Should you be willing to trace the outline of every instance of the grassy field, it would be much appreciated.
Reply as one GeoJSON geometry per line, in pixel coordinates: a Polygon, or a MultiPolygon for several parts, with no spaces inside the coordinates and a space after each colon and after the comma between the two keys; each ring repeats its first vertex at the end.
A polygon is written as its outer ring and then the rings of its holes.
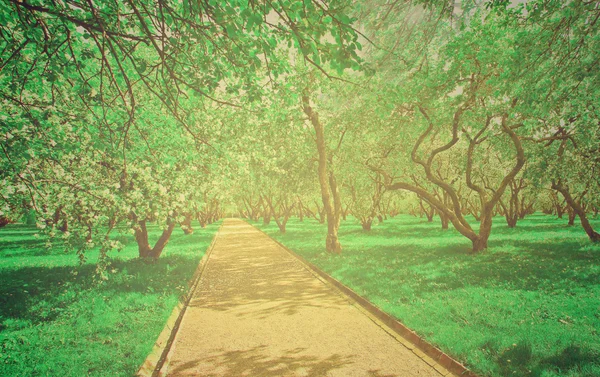
{"type": "MultiPolygon", "coordinates": [[[[111,256],[108,281],[101,281],[95,271],[95,262],[99,256],[97,251],[88,253],[88,262],[80,266],[77,255],[66,254],[60,246],[45,250],[45,239],[33,237],[37,229],[20,225],[9,225],[0,230],[0,376],[132,376],[147,356],[181,294],[187,290],[187,283],[220,224],[213,224],[204,229],[197,228],[193,235],[185,236],[180,230],[176,230],[162,257],[154,264],[137,259],[137,246],[132,235],[119,235],[119,240],[127,245],[122,251],[111,256]]],[[[161,231],[152,227],[150,235],[151,241],[159,237],[161,231]]]]}
{"type": "MultiPolygon", "coordinates": [[[[565,220],[537,214],[518,223],[517,228],[509,230],[503,218],[496,219],[488,250],[477,255],[469,254],[470,242],[453,229],[442,231],[439,222],[428,223],[423,219],[402,215],[375,226],[371,232],[363,232],[357,221],[350,219],[342,224],[340,232],[343,256],[334,256],[324,253],[326,227],[313,220],[300,222],[296,218],[289,221],[286,234],[280,234],[274,222],[268,226],[256,225],[372,302],[483,376],[554,377],[600,377],[600,245],[591,245],[580,226],[568,227],[565,220]]],[[[595,227],[600,229],[600,221],[594,220],[595,227]]]]}

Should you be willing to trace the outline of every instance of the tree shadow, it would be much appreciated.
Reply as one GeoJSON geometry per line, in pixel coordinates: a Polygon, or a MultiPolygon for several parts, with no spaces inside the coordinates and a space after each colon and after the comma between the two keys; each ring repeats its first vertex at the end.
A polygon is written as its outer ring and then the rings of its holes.
{"type": "MultiPolygon", "coordinates": [[[[275,237],[363,296],[388,308],[399,307],[400,313],[406,305],[428,305],[417,302],[433,298],[456,297],[469,301],[465,294],[474,291],[504,297],[515,296],[527,301],[532,297],[559,297],[569,300],[583,292],[596,290],[600,279],[600,271],[596,268],[600,263],[600,247],[589,242],[580,226],[568,227],[566,218],[562,220],[547,215],[535,214],[518,223],[516,228],[508,228],[503,217],[495,218],[488,250],[475,254],[470,252],[471,242],[453,229],[442,230],[438,221],[430,223],[423,219],[400,216],[373,228],[371,232],[363,232],[359,224],[343,224],[340,230],[340,238],[344,249],[341,256],[334,256],[323,252],[324,227],[319,225],[299,226],[297,232],[275,237]]],[[[520,344],[508,350],[487,351],[487,356],[499,375],[510,376],[539,377],[555,373],[593,377],[598,374],[600,358],[596,349],[588,350],[582,341],[578,346],[553,345],[552,351],[538,350],[539,342],[533,347],[528,344],[520,344]],[[550,358],[545,356],[562,349],[550,358]]],[[[521,321],[520,312],[507,306],[507,320],[521,321]]],[[[490,335],[498,337],[498,327],[490,328],[490,335]]],[[[473,306],[481,305],[486,310],[485,302],[474,302],[473,306]]],[[[488,326],[484,321],[474,326],[488,326]]],[[[448,322],[461,322],[452,318],[448,322]]],[[[480,331],[489,331],[484,327],[480,331]]]]}
{"type": "MultiPolygon", "coordinates": [[[[82,295],[90,294],[108,298],[121,295],[123,292],[158,293],[170,294],[178,288],[179,279],[173,279],[173,276],[191,276],[197,264],[196,258],[174,255],[164,257],[153,263],[138,259],[123,260],[119,259],[111,260],[108,270],[110,275],[108,280],[99,279],[95,265],[87,264],[80,266],[64,266],[54,267],[44,266],[5,268],[0,269],[0,324],[8,319],[33,323],[52,322],[65,311],[70,304],[82,299],[82,295]]],[[[6,329],[0,326],[0,332],[6,329]]]]}
{"type": "Polygon", "coordinates": [[[536,373],[534,377],[542,376],[544,371],[551,371],[564,373],[567,372],[581,372],[584,367],[590,365],[596,365],[600,367],[600,353],[589,350],[573,345],[572,345],[565,348],[562,352],[550,357],[541,360],[538,366],[534,371],[536,373]]]}
{"type": "Polygon", "coordinates": [[[548,372],[555,373],[562,375],[584,375],[583,370],[587,367],[594,365],[600,366],[600,354],[591,350],[583,349],[579,346],[571,345],[565,348],[560,352],[552,356],[541,359],[536,358],[529,343],[521,343],[506,350],[499,354],[492,350],[494,349],[487,344],[487,350],[494,355],[502,376],[540,377],[548,374],[548,372]]]}
{"type": "Polygon", "coordinates": [[[37,228],[20,224],[10,224],[1,229],[2,238],[0,236],[0,257],[4,258],[16,256],[35,256],[48,255],[49,253],[45,247],[47,237],[42,235],[37,238],[33,236],[40,231],[37,228]]]}
{"type": "MultiPolygon", "coordinates": [[[[381,237],[383,233],[389,235],[389,229],[380,229],[381,234],[363,236],[354,243],[341,241],[346,247],[341,257],[318,253],[315,262],[320,265],[337,269],[337,275],[358,285],[373,285],[368,279],[376,276],[378,281],[389,284],[399,281],[411,287],[414,292],[429,293],[462,288],[466,286],[495,287],[500,285],[512,290],[543,290],[552,289],[552,282],[562,280],[572,287],[582,287],[595,286],[600,280],[600,273],[588,269],[590,265],[600,265],[600,253],[579,251],[588,243],[584,240],[559,238],[560,242],[552,242],[549,237],[526,238],[527,231],[506,228],[506,233],[496,232],[489,242],[490,248],[482,253],[471,254],[469,240],[453,234],[446,238],[442,230],[432,229],[422,231],[406,230],[398,231],[396,244],[392,238],[381,237]],[[515,234],[520,237],[511,239],[506,236],[515,234]]],[[[554,227],[548,226],[545,230],[552,231],[554,227]]],[[[348,235],[345,230],[341,237],[348,235]]]]}
{"type": "MultiPolygon", "coordinates": [[[[61,310],[74,300],[53,300],[64,295],[67,288],[75,286],[85,290],[89,285],[87,277],[93,272],[93,266],[84,266],[80,269],[81,275],[73,275],[73,267],[26,267],[11,269],[0,269],[0,280],[2,284],[0,288],[0,323],[7,319],[15,319],[29,321],[36,323],[41,322],[52,321],[57,317],[61,310]],[[41,300],[50,300],[58,310],[48,311],[35,311],[30,309],[41,300]]],[[[5,330],[0,327],[0,331],[5,330]]]]}
{"type": "MultiPolygon", "coordinates": [[[[234,310],[239,317],[252,316],[263,319],[271,315],[296,315],[302,308],[314,307],[338,309],[341,305],[347,304],[345,300],[316,278],[299,262],[291,256],[282,253],[278,245],[265,237],[265,243],[255,241],[255,247],[243,241],[244,236],[240,234],[243,251],[236,254],[234,264],[229,256],[213,255],[189,306],[219,311],[234,310]],[[260,250],[260,254],[252,253],[260,250]]],[[[236,249],[236,243],[228,243],[227,248],[236,249]]]]}
{"type": "Polygon", "coordinates": [[[264,377],[287,376],[301,376],[310,377],[325,376],[333,370],[352,364],[353,356],[345,356],[334,354],[324,358],[304,354],[304,349],[285,350],[281,356],[275,357],[269,354],[267,345],[256,346],[256,347],[244,350],[228,351],[220,350],[197,359],[179,365],[175,365],[173,369],[169,371],[168,375],[173,377],[182,376],[201,375],[207,377],[226,377],[259,376],[264,377]]]}
{"type": "Polygon", "coordinates": [[[522,376],[531,376],[532,370],[531,371],[532,365],[531,363],[532,359],[532,350],[530,344],[526,343],[521,343],[505,351],[497,357],[497,363],[499,366],[501,371],[501,375],[506,376],[511,376],[515,375],[522,376]]]}
{"type": "MultiPolygon", "coordinates": [[[[511,247],[526,251],[518,255],[512,252],[505,252],[499,247],[492,251],[472,256],[460,245],[439,246],[434,248],[426,248],[416,243],[399,246],[379,246],[375,258],[388,261],[376,273],[382,277],[389,276],[389,282],[401,279],[402,283],[410,285],[416,292],[429,293],[462,288],[466,286],[494,287],[504,286],[512,290],[525,290],[532,291],[551,289],[552,283],[557,280],[564,280],[571,286],[585,287],[597,285],[600,280],[600,273],[596,272],[581,273],[587,266],[600,264],[600,254],[573,252],[582,245],[577,242],[565,242],[558,245],[543,245],[536,242],[520,241],[511,243],[511,247]],[[399,278],[397,274],[399,264],[404,272],[399,278]]],[[[348,269],[342,273],[344,277],[351,278],[353,274],[355,279],[359,283],[369,272],[369,268],[363,269],[348,269]]],[[[357,263],[368,266],[369,262],[359,255],[357,263]]]]}

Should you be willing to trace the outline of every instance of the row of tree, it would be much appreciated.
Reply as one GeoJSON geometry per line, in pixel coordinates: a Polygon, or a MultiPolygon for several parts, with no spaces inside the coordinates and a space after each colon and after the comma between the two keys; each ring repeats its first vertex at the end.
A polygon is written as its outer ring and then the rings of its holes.
{"type": "MultiPolygon", "coordinates": [[[[361,38],[369,47],[362,55],[365,69],[336,78],[317,76],[314,69],[297,67],[296,101],[286,110],[291,114],[305,114],[299,121],[311,137],[300,142],[312,144],[312,151],[300,158],[310,162],[316,188],[328,226],[327,251],[341,253],[337,232],[341,217],[351,208],[366,230],[378,213],[383,192],[400,191],[413,193],[413,204],[430,217],[438,213],[445,228],[449,222],[470,241],[475,252],[486,249],[494,216],[503,215],[511,228],[519,219],[538,210],[568,213],[571,225],[577,216],[591,241],[600,241],[588,218],[598,213],[600,132],[598,97],[599,34],[596,26],[600,13],[599,2],[565,2],[531,1],[521,4],[505,2],[463,2],[460,9],[443,2],[426,6],[410,2],[386,2],[368,1],[356,6],[354,13],[362,31],[361,38]],[[475,227],[467,215],[472,215],[479,226],[475,227]]],[[[286,182],[289,197],[296,196],[288,173],[272,179],[286,182]]],[[[290,141],[287,151],[303,149],[290,141]]]]}
{"type": "Polygon", "coordinates": [[[246,113],[271,91],[263,84],[267,78],[273,87],[282,83],[282,76],[292,72],[288,54],[295,54],[309,64],[341,70],[353,61],[355,34],[351,26],[323,21],[335,19],[349,22],[345,1],[301,2],[290,0],[271,0],[264,2],[215,1],[189,2],[174,1],[116,0],[100,1],[0,0],[0,140],[2,149],[0,155],[0,226],[19,218],[23,212],[33,213],[38,226],[50,235],[63,238],[83,256],[86,250],[100,245],[103,255],[122,246],[109,235],[116,229],[129,229],[135,236],[141,257],[159,258],[175,227],[180,225],[189,233],[195,218],[203,225],[222,217],[227,178],[233,174],[231,157],[242,145],[229,143],[244,130],[227,126],[233,110],[246,113]],[[157,223],[164,229],[159,239],[152,245],[148,238],[148,223],[157,223]]]}
{"type": "Polygon", "coordinates": [[[126,227],[136,236],[141,257],[158,258],[177,225],[190,233],[194,218],[204,225],[229,212],[277,224],[283,233],[290,216],[313,217],[327,224],[326,249],[334,254],[343,251],[337,234],[342,219],[351,214],[368,230],[377,222],[401,212],[439,216],[444,229],[451,225],[471,242],[474,252],[486,249],[494,217],[502,214],[511,228],[521,218],[537,210],[578,218],[592,242],[600,239],[587,218],[598,213],[600,134],[598,66],[600,61],[599,1],[531,1],[519,4],[503,1],[462,1],[459,7],[452,0],[273,1],[255,2],[219,1],[191,2],[133,0],[96,2],[69,0],[65,2],[0,0],[0,64],[1,128],[0,225],[27,211],[35,213],[38,226],[69,241],[80,253],[99,244],[105,254],[120,246],[109,236],[114,229],[126,227]],[[150,222],[158,223],[164,231],[156,244],[150,246],[147,229],[150,222]]]}

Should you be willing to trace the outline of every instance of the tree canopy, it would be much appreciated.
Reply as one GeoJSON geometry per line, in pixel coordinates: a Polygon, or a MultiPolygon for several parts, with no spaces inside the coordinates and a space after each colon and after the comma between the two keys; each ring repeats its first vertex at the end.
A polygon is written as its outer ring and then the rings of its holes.
{"type": "Polygon", "coordinates": [[[578,216],[591,241],[600,239],[586,217],[598,212],[600,136],[598,64],[600,60],[599,1],[463,1],[460,7],[449,1],[314,0],[220,1],[180,1],[1,0],[0,15],[0,136],[1,144],[0,207],[2,224],[20,219],[25,213],[34,213],[37,226],[66,241],[84,257],[85,250],[101,245],[104,255],[121,246],[109,236],[114,229],[126,228],[136,235],[141,257],[159,258],[173,230],[193,231],[193,219],[203,225],[225,215],[276,221],[283,233],[290,216],[311,217],[328,224],[327,251],[340,254],[344,248],[336,236],[340,221],[350,214],[360,221],[364,230],[400,212],[440,215],[444,229],[450,224],[471,242],[473,251],[485,251],[495,215],[504,215],[510,227],[536,209],[578,216]],[[151,246],[146,229],[147,222],[157,222],[165,229],[160,239],[151,246]]]}

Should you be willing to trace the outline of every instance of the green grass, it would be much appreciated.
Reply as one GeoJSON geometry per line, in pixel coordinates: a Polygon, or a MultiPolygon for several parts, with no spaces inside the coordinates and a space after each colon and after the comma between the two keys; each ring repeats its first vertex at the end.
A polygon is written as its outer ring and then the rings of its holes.
{"type": "MultiPolygon", "coordinates": [[[[87,263],[80,265],[76,254],[66,254],[60,246],[45,250],[45,239],[33,237],[37,229],[20,225],[10,225],[0,230],[0,376],[132,376],[147,356],[179,298],[187,289],[187,283],[220,224],[213,224],[204,229],[197,228],[193,235],[186,236],[177,229],[162,256],[155,264],[137,259],[137,246],[131,235],[118,235],[119,240],[127,245],[121,252],[111,255],[107,281],[100,280],[95,272],[98,251],[89,251],[87,263]]],[[[161,231],[155,227],[150,232],[151,241],[159,237],[161,231]]]]}
{"type": "MultiPolygon", "coordinates": [[[[371,232],[363,232],[357,221],[350,219],[342,224],[340,232],[343,256],[332,256],[324,252],[325,226],[314,221],[291,219],[285,235],[280,234],[275,224],[265,226],[255,224],[281,242],[330,274],[421,335],[483,376],[549,377],[553,376],[585,377],[600,376],[600,245],[591,244],[580,226],[568,227],[565,220],[537,214],[520,221],[516,229],[509,229],[502,218],[496,218],[488,250],[477,255],[469,254],[470,242],[453,229],[443,232],[439,223],[402,215],[374,227],[371,232]]],[[[600,229],[600,221],[594,220],[595,227],[600,229]]]]}

